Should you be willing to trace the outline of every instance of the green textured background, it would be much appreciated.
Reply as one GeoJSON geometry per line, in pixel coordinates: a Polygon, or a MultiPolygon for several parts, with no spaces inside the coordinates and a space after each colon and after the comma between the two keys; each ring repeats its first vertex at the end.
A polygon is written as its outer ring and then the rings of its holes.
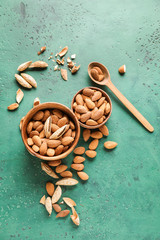
{"type": "MultiPolygon", "coordinates": [[[[17,0],[0,0],[0,118],[1,128],[0,133],[1,185],[1,231],[0,240],[17,239],[64,239],[68,240],[73,239],[79,240],[83,239],[114,240],[160,240],[160,94],[160,64],[159,54],[160,50],[160,20],[159,16],[160,6],[160,0],[131,1],[107,0],[98,1],[94,0],[90,1],[76,0],[72,1],[34,0],[26,0],[22,2],[17,0]],[[102,146],[106,139],[102,139],[98,148],[97,157],[93,160],[86,159],[85,170],[90,176],[89,182],[84,183],[80,182],[77,186],[69,188],[63,188],[63,195],[73,198],[77,204],[77,211],[80,216],[81,224],[78,228],[73,225],[69,217],[65,219],[55,219],[55,213],[49,218],[43,206],[39,204],[40,197],[45,193],[45,183],[52,179],[41,171],[40,162],[29,154],[23,145],[19,129],[19,121],[31,108],[35,97],[39,97],[41,102],[52,101],[57,101],[69,107],[73,96],[79,89],[93,84],[90,80],[87,73],[87,66],[90,61],[98,61],[106,65],[110,72],[112,81],[117,87],[154,126],[155,131],[152,135],[144,129],[127,111],[108,89],[104,88],[111,97],[113,105],[113,111],[110,119],[107,124],[110,134],[107,139],[118,142],[118,146],[114,151],[106,152],[102,146]],[[24,90],[24,98],[18,110],[14,112],[7,111],[7,106],[15,101],[15,93],[19,87],[14,77],[18,65],[31,59],[33,61],[40,59],[49,62],[48,70],[41,71],[30,71],[31,75],[37,80],[38,85],[37,89],[24,90]],[[67,44],[69,48],[68,56],[77,53],[76,63],[81,65],[79,72],[74,76],[68,73],[68,82],[62,80],[59,72],[53,72],[54,63],[47,60],[51,52],[55,53],[67,44]],[[126,63],[127,71],[123,77],[118,74],[118,67],[126,63]],[[37,52],[43,44],[48,47],[44,54],[37,56],[37,52]]],[[[73,158],[71,153],[64,162],[71,163],[73,158]]],[[[84,144],[81,137],[79,145],[84,144]]]]}

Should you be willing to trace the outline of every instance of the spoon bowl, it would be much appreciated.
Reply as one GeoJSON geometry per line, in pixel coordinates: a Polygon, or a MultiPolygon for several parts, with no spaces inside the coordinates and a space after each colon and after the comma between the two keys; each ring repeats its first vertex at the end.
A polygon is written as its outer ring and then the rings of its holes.
{"type": "Polygon", "coordinates": [[[96,62],[91,62],[88,66],[88,73],[91,79],[91,80],[100,85],[106,85],[109,80],[110,82],[110,75],[108,70],[103,64],[96,62]],[[93,78],[90,72],[91,72],[91,69],[95,67],[99,67],[102,71],[104,75],[104,79],[102,81],[98,81],[93,78]]]}

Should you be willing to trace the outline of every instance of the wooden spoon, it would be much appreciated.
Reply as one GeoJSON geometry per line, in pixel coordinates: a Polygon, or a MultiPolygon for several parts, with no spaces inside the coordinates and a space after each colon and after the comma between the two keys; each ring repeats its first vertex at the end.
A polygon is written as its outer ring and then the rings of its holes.
{"type": "Polygon", "coordinates": [[[117,97],[131,113],[138,119],[141,123],[149,132],[153,132],[154,130],[153,126],[146,120],[143,116],[122,94],[113,84],[111,81],[109,72],[107,68],[103,65],[101,63],[95,62],[91,62],[88,66],[88,73],[91,79],[91,80],[100,85],[106,85],[117,97]],[[104,75],[104,80],[100,81],[95,80],[91,75],[91,73],[90,72],[93,67],[99,67],[102,71],[104,75]]]}

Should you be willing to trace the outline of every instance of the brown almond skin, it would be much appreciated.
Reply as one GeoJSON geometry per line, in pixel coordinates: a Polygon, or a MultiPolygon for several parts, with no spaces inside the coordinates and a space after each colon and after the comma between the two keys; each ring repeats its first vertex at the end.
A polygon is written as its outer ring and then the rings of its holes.
{"type": "Polygon", "coordinates": [[[97,105],[98,108],[104,103],[105,99],[105,97],[103,97],[99,99],[97,105]]]}
{"type": "Polygon", "coordinates": [[[54,185],[54,184],[50,182],[47,182],[46,185],[46,190],[48,194],[48,195],[52,196],[54,192],[54,188],[55,190],[54,185]]]}
{"type": "Polygon", "coordinates": [[[54,156],[55,154],[55,150],[50,148],[49,149],[48,147],[47,152],[46,154],[50,157],[54,156]]]}
{"type": "Polygon", "coordinates": [[[91,150],[87,150],[85,153],[88,157],[92,158],[96,157],[96,153],[97,155],[96,151],[91,150]]]}
{"type": "Polygon", "coordinates": [[[99,107],[99,111],[100,109],[104,112],[106,107],[106,103],[105,102],[99,107]]]}
{"type": "Polygon", "coordinates": [[[91,72],[91,76],[96,80],[99,81],[99,75],[97,70],[95,69],[91,69],[90,74],[91,72]]]}
{"type": "Polygon", "coordinates": [[[83,147],[78,147],[74,149],[74,153],[78,155],[80,155],[84,154],[85,150],[85,148],[83,147]]]}
{"type": "Polygon", "coordinates": [[[83,138],[86,143],[88,140],[89,140],[91,131],[88,129],[84,129],[83,132],[83,138]]]}
{"type": "Polygon", "coordinates": [[[58,127],[61,127],[67,124],[68,123],[68,119],[66,117],[62,117],[64,118],[59,119],[58,124],[57,122],[58,127]]]}
{"type": "Polygon", "coordinates": [[[47,151],[47,143],[45,142],[43,142],[40,147],[39,151],[41,155],[46,155],[47,151]]]}
{"type": "Polygon", "coordinates": [[[66,152],[68,150],[69,146],[65,146],[63,149],[63,152],[66,152]]]}
{"type": "Polygon", "coordinates": [[[41,124],[36,128],[36,131],[41,132],[43,130],[44,126],[45,125],[41,124]]]}
{"type": "Polygon", "coordinates": [[[84,169],[84,165],[82,164],[71,164],[71,168],[72,168],[77,171],[82,171],[84,169]]]}
{"type": "Polygon", "coordinates": [[[76,131],[72,131],[72,135],[71,135],[74,139],[76,135],[76,131]]]}
{"type": "Polygon", "coordinates": [[[99,109],[99,110],[92,112],[91,117],[93,120],[97,120],[103,116],[103,110],[99,109]]]}
{"type": "Polygon", "coordinates": [[[81,163],[85,161],[85,158],[81,156],[76,156],[75,158],[74,156],[73,162],[77,164],[81,163]]]}
{"type": "Polygon", "coordinates": [[[7,109],[12,111],[17,109],[19,106],[19,104],[18,103],[14,103],[10,105],[7,107],[7,109]]]}
{"type": "Polygon", "coordinates": [[[96,101],[100,99],[102,97],[102,93],[100,91],[96,91],[92,97],[92,101],[96,101]]]}
{"type": "Polygon", "coordinates": [[[78,103],[74,102],[72,107],[73,107],[74,110],[75,108],[77,105],[77,104],[78,103]]]}
{"type": "Polygon", "coordinates": [[[103,75],[99,75],[99,81],[102,81],[104,79],[104,75],[102,74],[103,75]]]}
{"type": "Polygon", "coordinates": [[[30,139],[31,138],[36,135],[37,136],[39,136],[39,132],[35,130],[33,131],[31,131],[29,135],[30,139]]]}
{"type": "Polygon", "coordinates": [[[39,147],[37,145],[33,145],[32,148],[35,152],[38,152],[39,151],[39,147]]]}
{"type": "Polygon", "coordinates": [[[62,118],[63,117],[63,113],[59,110],[57,109],[53,109],[52,111],[54,115],[55,115],[59,118],[62,118]]]}
{"type": "Polygon", "coordinates": [[[74,138],[72,137],[66,137],[62,138],[62,144],[65,146],[70,145],[74,140],[74,138]]]}
{"type": "Polygon", "coordinates": [[[104,136],[103,135],[100,131],[94,131],[96,132],[92,132],[91,135],[92,138],[100,139],[104,136]]]}
{"type": "Polygon", "coordinates": [[[32,138],[27,138],[27,142],[29,146],[32,146],[34,144],[32,138]]]}
{"type": "Polygon", "coordinates": [[[88,119],[86,122],[87,125],[91,126],[98,125],[98,123],[92,119],[88,119]]]}
{"type": "Polygon", "coordinates": [[[61,160],[55,160],[47,162],[49,166],[51,166],[55,167],[61,164],[61,160]]]}
{"type": "Polygon", "coordinates": [[[57,124],[59,120],[58,116],[56,115],[51,115],[52,121],[53,124],[57,124]]]}
{"type": "Polygon", "coordinates": [[[55,150],[55,154],[56,156],[61,154],[63,152],[64,148],[64,146],[63,145],[59,145],[55,150]]]}
{"type": "Polygon", "coordinates": [[[61,207],[57,204],[52,204],[53,208],[57,213],[61,212],[61,207]]]}
{"type": "Polygon", "coordinates": [[[77,105],[75,109],[76,112],[82,114],[87,112],[87,110],[84,106],[80,105],[77,105]]]}
{"type": "Polygon", "coordinates": [[[80,178],[80,179],[85,181],[89,179],[89,176],[84,172],[77,172],[77,174],[80,178]]]}
{"type": "Polygon", "coordinates": [[[101,68],[97,67],[93,67],[93,69],[97,70],[98,74],[101,75],[104,73],[102,71],[101,68]]]}
{"type": "Polygon", "coordinates": [[[118,144],[116,142],[110,141],[108,141],[104,143],[104,147],[107,149],[114,149],[118,144]]]}
{"type": "Polygon", "coordinates": [[[78,106],[79,105],[83,105],[84,103],[83,99],[81,95],[82,94],[78,94],[75,99],[78,106]]]}
{"type": "Polygon", "coordinates": [[[97,120],[97,123],[100,124],[104,121],[103,116],[101,118],[97,120]]]}
{"type": "Polygon", "coordinates": [[[44,113],[44,115],[41,121],[43,122],[47,120],[46,119],[50,116],[50,111],[49,110],[45,110],[44,113]]]}
{"type": "Polygon", "coordinates": [[[75,128],[75,126],[73,122],[72,121],[68,122],[70,123],[70,126],[73,131],[75,128]]]}
{"type": "Polygon", "coordinates": [[[102,133],[104,136],[108,136],[109,135],[109,131],[106,125],[104,125],[99,128],[99,129],[102,133]]]}
{"type": "Polygon", "coordinates": [[[107,102],[106,107],[104,111],[106,115],[109,114],[110,110],[110,104],[108,103],[107,102]]]}
{"type": "Polygon", "coordinates": [[[40,132],[39,136],[40,138],[44,138],[45,137],[45,133],[44,129],[40,132]]]}
{"type": "Polygon", "coordinates": [[[40,121],[35,121],[33,124],[33,129],[35,129],[40,125],[43,123],[40,121]]]}
{"type": "Polygon", "coordinates": [[[58,166],[57,166],[55,170],[57,174],[58,173],[62,173],[63,172],[68,168],[67,165],[60,165],[58,166]]]}
{"type": "Polygon", "coordinates": [[[63,137],[70,136],[71,138],[72,134],[72,129],[67,129],[69,130],[65,132],[67,133],[63,134],[63,137]]]}
{"type": "Polygon", "coordinates": [[[89,88],[85,88],[84,90],[83,88],[83,93],[84,95],[89,97],[93,95],[94,93],[94,91],[93,90],[89,88]]]}
{"type": "Polygon", "coordinates": [[[51,131],[54,132],[58,130],[59,129],[59,125],[58,127],[57,125],[52,123],[51,126],[51,131]]]}
{"type": "Polygon", "coordinates": [[[65,171],[59,174],[63,177],[72,178],[73,175],[71,171],[65,171]]]}
{"type": "Polygon", "coordinates": [[[40,137],[35,135],[35,136],[32,137],[32,139],[33,143],[39,147],[41,146],[41,141],[40,137]]]}
{"type": "Polygon", "coordinates": [[[42,119],[44,115],[44,112],[43,111],[39,111],[33,116],[33,120],[34,120],[38,121],[42,119]]]}
{"type": "Polygon", "coordinates": [[[94,109],[95,107],[95,103],[90,99],[86,99],[85,101],[88,108],[90,109],[94,109]]]}
{"type": "Polygon", "coordinates": [[[99,141],[98,139],[94,139],[94,141],[93,139],[89,145],[89,149],[91,150],[94,150],[98,147],[99,141]]]}
{"type": "Polygon", "coordinates": [[[29,135],[32,130],[33,126],[33,122],[29,122],[28,126],[27,127],[27,132],[29,135]]]}
{"type": "Polygon", "coordinates": [[[56,215],[56,218],[61,217],[66,217],[70,212],[70,210],[64,210],[60,212],[56,215]]]}
{"type": "Polygon", "coordinates": [[[91,117],[91,112],[89,111],[86,113],[81,115],[80,117],[80,121],[84,123],[85,122],[91,117]]]}
{"type": "Polygon", "coordinates": [[[59,140],[48,140],[47,143],[48,148],[54,148],[58,147],[61,143],[61,141],[59,140]]]}
{"type": "Polygon", "coordinates": [[[81,115],[79,113],[75,112],[75,114],[78,120],[79,120],[81,115]]]}

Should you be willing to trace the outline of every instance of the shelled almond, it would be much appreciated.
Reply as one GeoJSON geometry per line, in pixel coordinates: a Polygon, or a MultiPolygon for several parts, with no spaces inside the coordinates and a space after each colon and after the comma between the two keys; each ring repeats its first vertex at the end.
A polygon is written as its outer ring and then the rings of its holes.
{"type": "MultiPolygon", "coordinates": [[[[66,114],[61,111],[57,109],[49,109],[43,110],[41,110],[35,113],[35,114],[30,121],[27,126],[28,141],[27,139],[27,141],[29,146],[32,146],[33,151],[34,151],[44,156],[48,156],[51,157],[59,155],[64,152],[68,150],[71,146],[76,136],[75,126],[73,122],[66,114]]],[[[67,169],[63,169],[64,172],[67,169]]]]}
{"type": "Polygon", "coordinates": [[[97,81],[102,81],[104,78],[104,74],[101,68],[99,67],[93,67],[90,71],[91,76],[97,81]]]}
{"type": "MultiPolygon", "coordinates": [[[[72,106],[74,112],[79,121],[84,124],[91,126],[95,126],[103,122],[111,111],[111,107],[109,102],[107,101],[106,97],[104,97],[101,91],[94,90],[90,88],[84,88],[81,92],[77,94],[74,100],[74,102],[72,106]]],[[[86,140],[89,135],[87,137],[88,132],[86,130],[86,140]]]]}

